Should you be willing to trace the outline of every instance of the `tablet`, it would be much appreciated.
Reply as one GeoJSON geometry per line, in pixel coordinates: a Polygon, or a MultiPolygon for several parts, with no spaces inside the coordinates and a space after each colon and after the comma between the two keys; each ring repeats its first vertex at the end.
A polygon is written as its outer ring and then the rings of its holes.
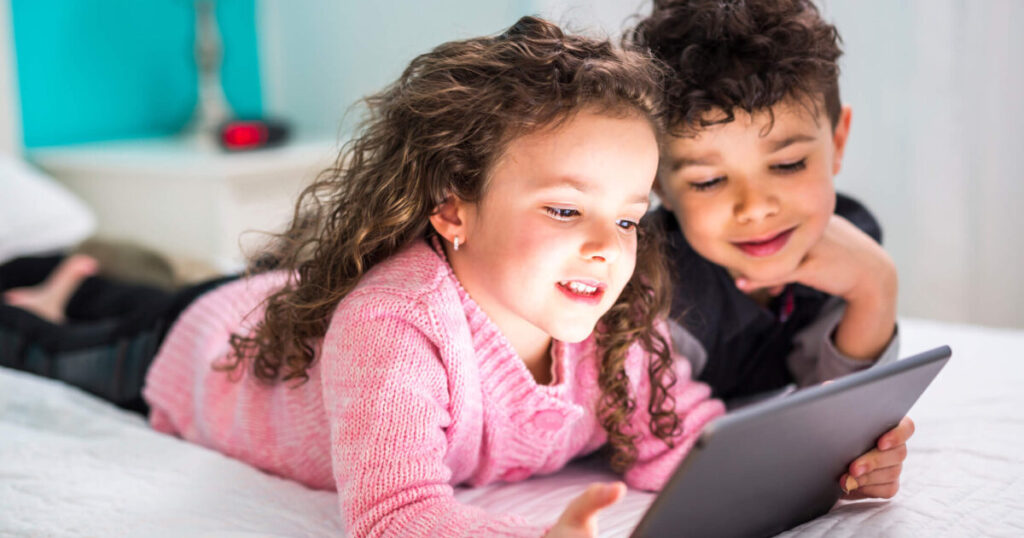
{"type": "Polygon", "coordinates": [[[881,435],[896,426],[952,355],[949,347],[944,346],[905,359],[857,372],[829,382],[804,388],[785,396],[750,405],[710,422],[647,511],[631,536],[638,537],[695,536],[764,536],[776,534],[826,513],[843,494],[838,481],[851,462],[874,446],[881,435]]]}

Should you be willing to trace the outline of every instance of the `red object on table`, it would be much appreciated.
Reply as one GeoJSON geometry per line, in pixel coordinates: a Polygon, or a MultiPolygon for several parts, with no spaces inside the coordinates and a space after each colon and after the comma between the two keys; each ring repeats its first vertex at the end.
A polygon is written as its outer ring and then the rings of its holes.
{"type": "Polygon", "coordinates": [[[256,149],[278,145],[284,142],[287,137],[287,126],[282,122],[263,120],[232,120],[223,124],[220,130],[219,142],[224,149],[231,151],[239,151],[256,149]]]}

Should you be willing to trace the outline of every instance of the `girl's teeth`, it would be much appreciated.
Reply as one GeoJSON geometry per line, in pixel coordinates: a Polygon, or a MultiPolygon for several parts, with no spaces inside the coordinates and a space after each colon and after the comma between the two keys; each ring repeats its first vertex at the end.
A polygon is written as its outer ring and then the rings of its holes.
{"type": "Polygon", "coordinates": [[[571,282],[567,285],[571,290],[577,293],[584,294],[592,294],[596,292],[597,288],[595,287],[576,282],[571,282]]]}

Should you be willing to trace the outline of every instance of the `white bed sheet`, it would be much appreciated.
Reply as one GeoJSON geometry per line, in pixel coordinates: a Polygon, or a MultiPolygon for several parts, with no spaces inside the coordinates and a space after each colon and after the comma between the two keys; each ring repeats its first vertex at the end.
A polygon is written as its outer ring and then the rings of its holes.
{"type": "MultiPolygon", "coordinates": [[[[0,536],[340,536],[344,531],[333,492],[312,491],[289,481],[270,476],[218,453],[151,431],[142,419],[64,385],[0,368],[0,536]]],[[[911,441],[900,494],[891,501],[840,502],[829,514],[783,534],[802,537],[893,536],[1024,536],[1024,361],[1024,332],[908,319],[900,321],[904,355],[946,343],[954,349],[954,358],[910,413],[919,428],[911,441]]],[[[458,499],[494,511],[516,512],[538,522],[552,522],[566,502],[592,481],[612,478],[611,473],[576,463],[557,474],[516,484],[457,490],[458,499]]],[[[602,536],[627,536],[654,496],[631,490],[623,501],[603,513],[600,522],[602,536]]]]}

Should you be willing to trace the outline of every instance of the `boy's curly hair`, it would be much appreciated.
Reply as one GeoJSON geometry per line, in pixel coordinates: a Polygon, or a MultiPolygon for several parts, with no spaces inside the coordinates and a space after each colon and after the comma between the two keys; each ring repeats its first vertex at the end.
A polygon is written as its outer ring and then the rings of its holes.
{"type": "MultiPolygon", "coordinates": [[[[556,25],[526,16],[500,35],[446,43],[414,59],[395,83],[365,101],[369,112],[356,135],[343,149],[337,162],[300,195],[291,227],[277,238],[277,252],[260,257],[251,270],[284,269],[294,275],[287,285],[268,298],[263,319],[251,334],[234,334],[231,340],[232,354],[217,368],[233,371],[246,362],[257,379],[267,382],[308,380],[308,371],[316,359],[316,342],[323,338],[336,307],[369,270],[411,243],[431,235],[428,217],[451,195],[471,202],[481,200],[492,167],[513,138],[566,121],[584,109],[622,117],[633,115],[647,119],[660,135],[661,71],[646,53],[616,50],[609,42],[564,34],[556,25]]],[[[629,423],[637,404],[624,369],[627,349],[638,342],[651,356],[647,373],[653,388],[648,402],[651,432],[670,444],[682,428],[669,390],[676,380],[666,340],[654,329],[656,320],[667,315],[671,291],[656,229],[642,222],[638,238],[637,270],[614,305],[599,321],[596,338],[602,354],[598,382],[603,394],[597,411],[613,450],[612,465],[621,471],[636,461],[635,430],[629,423]]]]}
{"type": "Polygon", "coordinates": [[[737,108],[751,114],[757,111],[771,111],[771,107],[791,97],[817,112],[823,97],[825,112],[835,128],[841,112],[838,82],[841,39],[835,27],[824,21],[812,0],[654,0],[653,12],[624,37],[629,46],[649,49],[653,55],[671,68],[664,90],[668,126],[674,134],[688,133],[715,124],[732,122],[737,108]],[[710,111],[721,111],[723,116],[707,117],[710,111]]]}

